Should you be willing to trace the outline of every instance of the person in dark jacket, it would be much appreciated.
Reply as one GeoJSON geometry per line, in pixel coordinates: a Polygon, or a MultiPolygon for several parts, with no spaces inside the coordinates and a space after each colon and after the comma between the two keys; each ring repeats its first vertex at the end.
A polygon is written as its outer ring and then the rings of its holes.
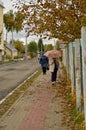
{"type": "Polygon", "coordinates": [[[43,74],[47,74],[46,73],[48,62],[48,57],[47,57],[44,55],[42,55],[39,62],[41,65],[43,74]]]}

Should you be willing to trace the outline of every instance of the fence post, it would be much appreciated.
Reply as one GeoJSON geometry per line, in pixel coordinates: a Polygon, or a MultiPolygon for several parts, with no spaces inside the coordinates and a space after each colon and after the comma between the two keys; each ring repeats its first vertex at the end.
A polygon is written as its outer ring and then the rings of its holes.
{"type": "Polygon", "coordinates": [[[80,70],[80,43],[79,39],[75,39],[75,45],[76,43],[75,50],[75,66],[76,80],[76,107],[78,111],[81,111],[81,83],[80,70]]]}
{"type": "Polygon", "coordinates": [[[83,70],[82,65],[82,39],[80,39],[80,70],[81,82],[81,93],[83,97],[83,72],[82,68],[83,70]]]}
{"type": "Polygon", "coordinates": [[[69,78],[70,73],[69,75],[69,44],[67,44],[67,75],[69,78]]]}
{"type": "Polygon", "coordinates": [[[66,45],[65,50],[65,54],[63,58],[65,58],[65,64],[67,72],[67,76],[69,76],[69,45],[66,45]]]}
{"type": "Polygon", "coordinates": [[[63,52],[63,59],[62,57],[63,61],[65,67],[66,65],[66,49],[64,47],[63,52]]]}
{"type": "Polygon", "coordinates": [[[83,65],[82,63],[83,69],[83,88],[84,102],[84,107],[85,121],[86,124],[86,27],[82,27],[81,32],[82,44],[83,42],[82,47],[82,61],[83,65]]]}
{"type": "Polygon", "coordinates": [[[73,96],[74,92],[74,75],[73,62],[73,54],[72,47],[72,43],[70,43],[69,46],[69,53],[70,51],[69,56],[69,70],[71,82],[71,86],[72,88],[71,91],[73,96]]]}
{"type": "Polygon", "coordinates": [[[73,59],[73,82],[74,88],[76,86],[76,82],[75,73],[75,43],[73,41],[72,45],[72,49],[73,59]]]}

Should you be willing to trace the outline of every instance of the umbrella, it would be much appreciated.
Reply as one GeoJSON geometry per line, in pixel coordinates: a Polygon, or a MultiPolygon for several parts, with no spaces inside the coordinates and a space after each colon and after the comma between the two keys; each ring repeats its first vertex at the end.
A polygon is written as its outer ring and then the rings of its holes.
{"type": "Polygon", "coordinates": [[[45,54],[44,55],[48,57],[57,58],[61,56],[61,51],[59,50],[52,50],[45,52],[45,54]]]}

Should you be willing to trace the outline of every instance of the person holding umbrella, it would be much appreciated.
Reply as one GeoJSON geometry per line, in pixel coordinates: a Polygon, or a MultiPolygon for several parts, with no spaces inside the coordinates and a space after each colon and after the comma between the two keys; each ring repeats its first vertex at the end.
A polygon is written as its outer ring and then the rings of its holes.
{"type": "Polygon", "coordinates": [[[56,83],[57,73],[59,67],[59,63],[58,59],[61,55],[61,51],[59,50],[52,50],[48,51],[44,54],[49,57],[49,69],[51,73],[51,77],[52,85],[54,85],[56,83]]]}
{"type": "Polygon", "coordinates": [[[51,77],[52,85],[54,85],[56,83],[57,73],[59,67],[59,63],[57,58],[49,58],[49,69],[51,73],[51,77]]]}

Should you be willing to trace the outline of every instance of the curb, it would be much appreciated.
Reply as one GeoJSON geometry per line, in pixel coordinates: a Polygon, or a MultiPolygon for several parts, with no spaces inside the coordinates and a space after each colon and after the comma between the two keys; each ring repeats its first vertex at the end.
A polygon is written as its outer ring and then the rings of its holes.
{"type": "MultiPolygon", "coordinates": [[[[4,117],[11,111],[12,107],[16,105],[20,99],[25,93],[27,90],[24,90],[26,91],[19,96],[19,97],[12,105],[5,113],[6,114],[2,115],[2,118],[1,116],[0,121],[3,120],[4,117]]],[[[2,104],[11,94],[12,96],[12,93],[22,85],[29,79],[33,77],[38,71],[35,72],[25,80],[24,81],[24,82],[20,84],[17,88],[7,95],[5,99],[3,99],[2,104]]],[[[0,105],[1,105],[1,104],[0,103],[0,105]]]]}
{"type": "Polygon", "coordinates": [[[22,86],[20,85],[22,85],[28,80],[35,75],[38,71],[35,72],[25,80],[19,85],[17,86],[19,87],[17,87],[12,91],[3,99],[0,101],[0,105],[10,96],[20,87],[22,86]]]}

